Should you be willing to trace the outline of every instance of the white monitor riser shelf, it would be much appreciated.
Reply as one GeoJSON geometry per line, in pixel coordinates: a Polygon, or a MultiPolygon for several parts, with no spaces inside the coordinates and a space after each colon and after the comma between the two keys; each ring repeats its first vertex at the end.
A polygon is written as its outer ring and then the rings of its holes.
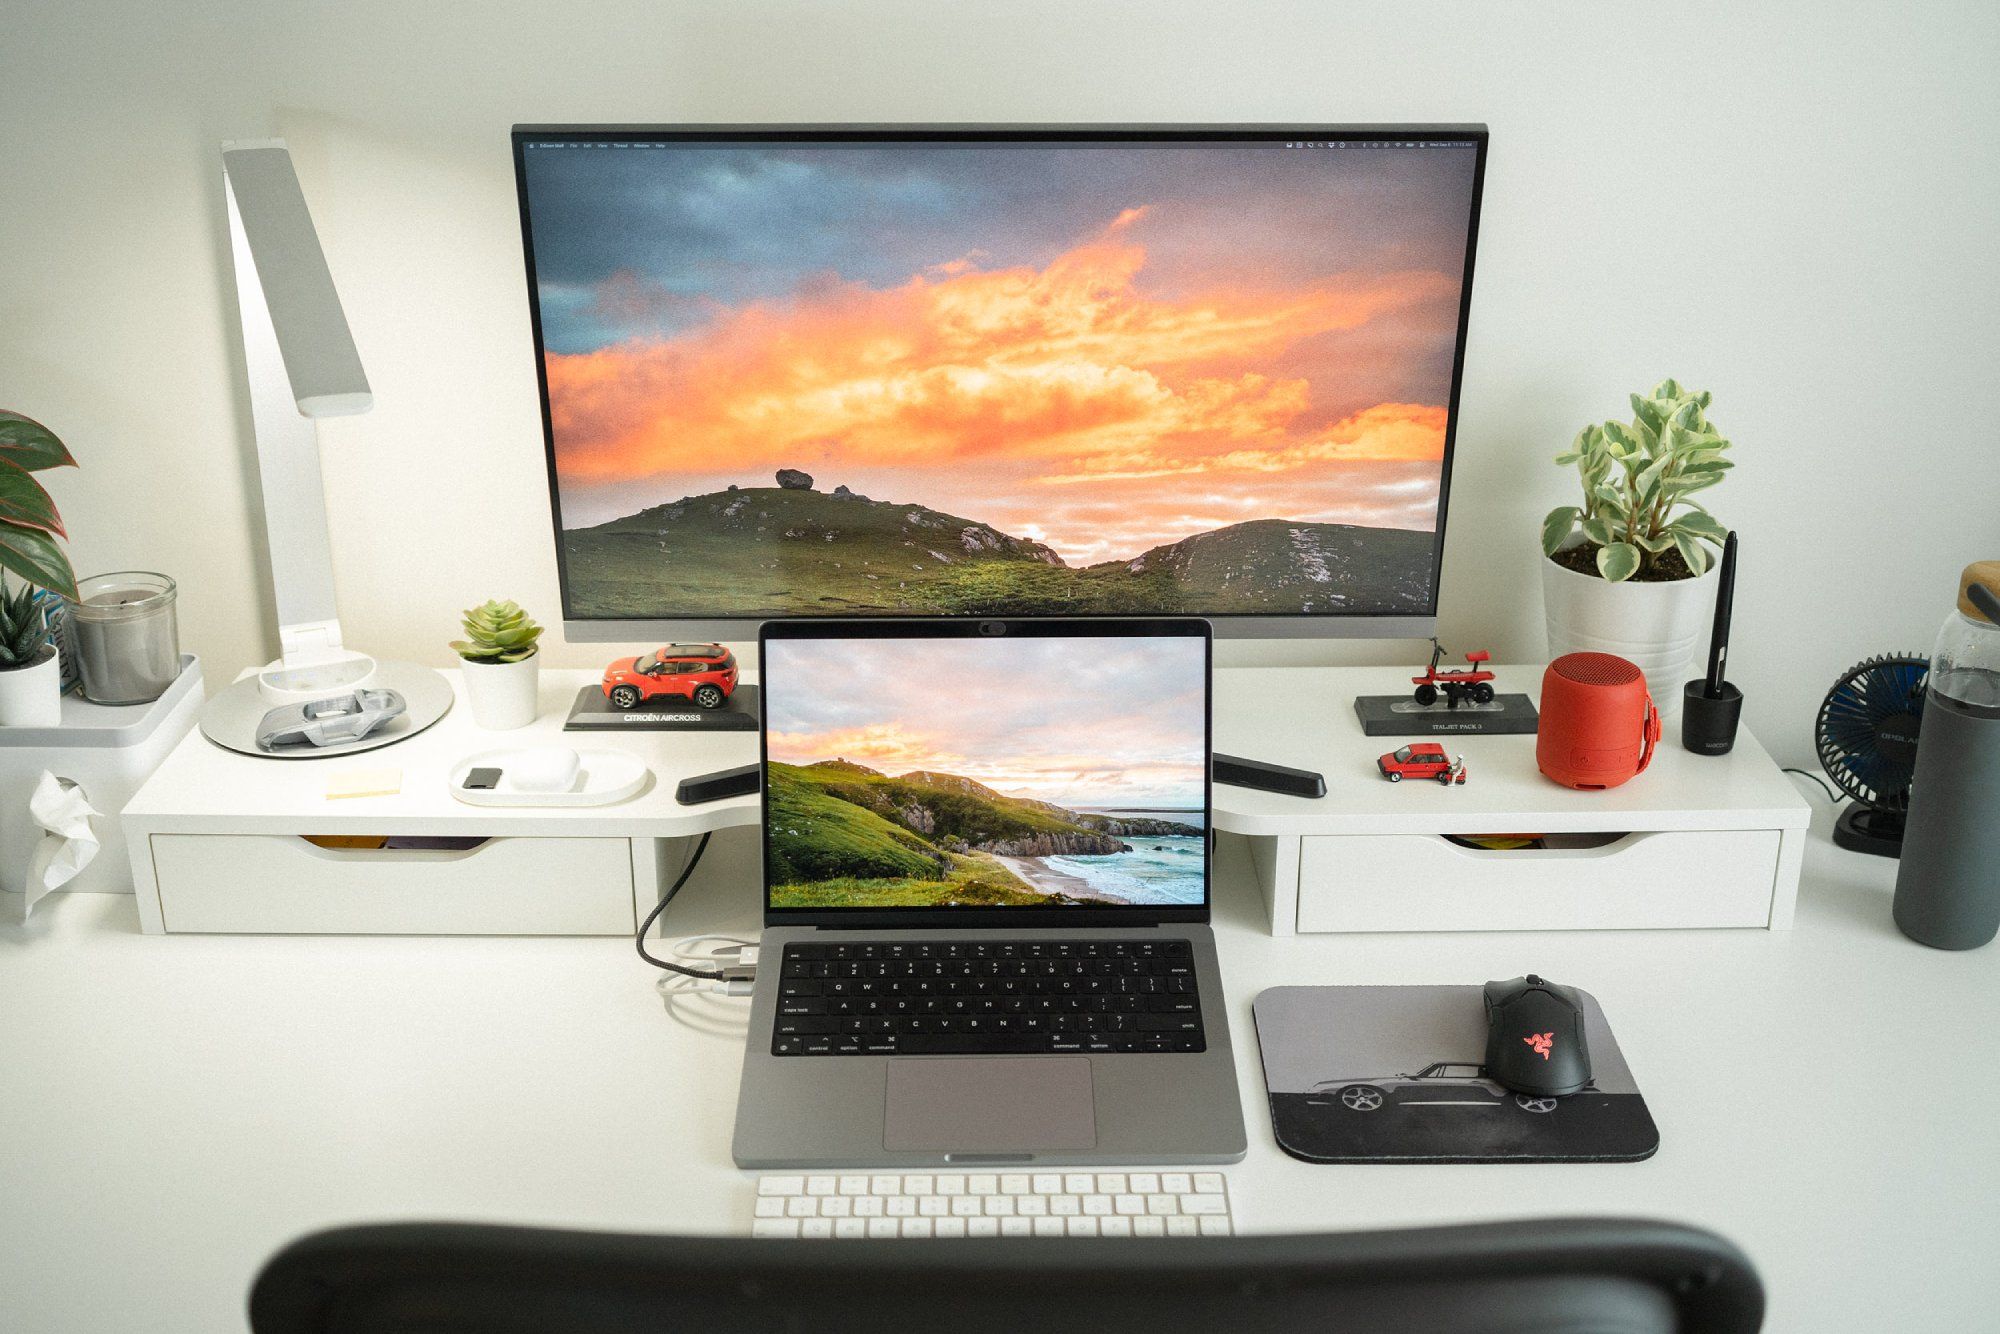
{"type": "MultiPolygon", "coordinates": [[[[1395,683],[1396,667],[1219,668],[1215,695],[1218,750],[1324,773],[1328,794],[1317,800],[1216,786],[1214,824],[1221,838],[1242,840],[1276,932],[1789,927],[1810,809],[1746,729],[1728,757],[1694,757],[1667,738],[1646,774],[1609,793],[1558,788],[1535,771],[1532,735],[1451,738],[1470,771],[1465,786],[1383,782],[1373,760],[1395,740],[1363,736],[1351,699],[1395,683]],[[1594,846],[1508,851],[1464,848],[1447,835],[1619,835],[1594,846]]],[[[328,801],[327,777],[346,762],[278,763],[225,752],[197,735],[183,740],[126,808],[125,821],[145,931],[611,935],[633,931],[696,834],[727,829],[702,876],[726,875],[743,895],[756,896],[755,795],[685,808],[672,795],[681,779],[755,761],[755,734],[644,732],[591,738],[638,757],[654,780],[630,801],[584,808],[474,808],[451,797],[447,777],[467,756],[501,747],[575,744],[560,731],[569,703],[589,672],[543,671],[539,720],[515,732],[482,732],[462,706],[423,734],[355,761],[402,769],[399,795],[328,801]],[[330,849],[303,842],[301,834],[486,838],[479,847],[459,851],[330,849]]],[[[1502,685],[1534,692],[1538,668],[1499,667],[1502,685]]]]}

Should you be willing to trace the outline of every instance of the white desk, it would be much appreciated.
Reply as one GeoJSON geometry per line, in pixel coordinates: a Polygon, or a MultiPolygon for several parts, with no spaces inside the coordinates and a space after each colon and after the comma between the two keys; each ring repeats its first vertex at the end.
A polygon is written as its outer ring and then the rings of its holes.
{"type": "MultiPolygon", "coordinates": [[[[1554,1214],[1652,1215],[1712,1226],[1746,1247],[1772,1290],[1771,1330],[1990,1330],[2000,1323],[1992,1275],[2000,1246],[2000,1037],[2000,949],[1945,955],[1905,942],[1888,922],[1889,864],[1834,850],[1819,815],[1795,930],[1272,937],[1243,866],[1223,866],[1216,924],[1252,1142],[1247,1161],[1229,1170],[1244,1230],[1347,1229],[1554,1214]],[[1248,1007],[1261,988],[1280,983],[1463,983],[1533,970],[1588,987],[1602,999],[1663,1132],[1659,1155],[1637,1165],[1312,1167],[1287,1159],[1270,1141],[1248,1007]]],[[[266,1255],[303,1231],[348,1221],[433,1217],[642,1230],[744,1231],[751,1197],[728,1152],[740,1058],[739,1002],[703,998],[700,1028],[668,1018],[654,990],[655,975],[620,939],[141,936],[132,898],[84,894],[46,900],[31,926],[0,929],[0,1329],[27,1331],[225,1331],[239,1327],[248,1281],[266,1255]]],[[[667,917],[673,934],[755,926],[750,897],[700,875],[667,917]]]]}

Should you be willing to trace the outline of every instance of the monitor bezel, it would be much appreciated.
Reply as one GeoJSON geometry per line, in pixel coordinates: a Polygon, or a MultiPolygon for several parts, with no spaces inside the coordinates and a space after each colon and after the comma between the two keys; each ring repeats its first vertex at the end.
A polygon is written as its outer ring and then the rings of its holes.
{"type": "Polygon", "coordinates": [[[1005,627],[999,638],[1200,638],[1204,656],[1203,726],[1208,763],[1203,772],[1204,847],[1203,902],[1199,906],[1149,905],[1097,908],[898,908],[894,907],[778,908],[770,904],[770,836],[768,767],[769,689],[760,691],[759,740],[759,879],[765,925],[893,930],[950,928],[967,930],[1120,927],[1209,922],[1214,901],[1216,860],[1213,791],[1214,703],[1213,628],[1198,617],[1117,618],[871,618],[794,619],[764,622],[758,634],[759,662],[763,663],[765,645],[774,640],[839,639],[976,639],[988,636],[987,625],[1005,627]]]}
{"type": "MultiPolygon", "coordinates": [[[[1379,142],[1416,138],[1472,143],[1475,157],[1439,491],[1428,611],[1407,614],[1267,613],[1193,612],[1212,623],[1219,639],[1342,639],[1425,638],[1436,632],[1448,514],[1489,137],[1485,124],[1306,125],[1257,123],[1186,125],[885,124],[749,125],[740,124],[616,125],[514,125],[511,137],[551,520],[565,639],[576,643],[620,643],[658,639],[688,638],[742,641],[769,613],[584,617],[574,614],[565,547],[526,176],[525,147],[530,140],[741,142],[1217,142],[1242,139],[1339,139],[1379,142]]],[[[1129,617],[1129,613],[1083,613],[1077,619],[1110,621],[1129,617]]],[[[900,619],[908,613],[888,612],[879,619],[900,619]]]]}

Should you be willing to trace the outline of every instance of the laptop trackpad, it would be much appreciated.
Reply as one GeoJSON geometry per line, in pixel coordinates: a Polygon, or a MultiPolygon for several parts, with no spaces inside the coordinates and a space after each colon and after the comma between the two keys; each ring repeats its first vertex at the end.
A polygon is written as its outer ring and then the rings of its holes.
{"type": "Polygon", "coordinates": [[[891,1058],[888,1065],[884,1146],[886,1150],[967,1153],[1023,1153],[1087,1150],[1096,1144],[1091,1062],[1086,1056],[891,1058]]]}

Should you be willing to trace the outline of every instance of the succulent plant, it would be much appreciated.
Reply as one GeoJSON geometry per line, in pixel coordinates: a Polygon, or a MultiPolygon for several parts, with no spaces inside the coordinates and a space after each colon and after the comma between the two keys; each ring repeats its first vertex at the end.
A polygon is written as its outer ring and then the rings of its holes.
{"type": "Polygon", "coordinates": [[[1670,378],[1655,386],[1649,395],[1632,394],[1633,420],[1584,426],[1569,449],[1556,457],[1557,465],[1577,465],[1585,498],[1582,506],[1561,506],[1548,513],[1542,527],[1543,550],[1552,557],[1578,530],[1594,548],[1598,573],[1608,581],[1624,581],[1650,568],[1668,550],[1676,550],[1695,577],[1705,572],[1713,560],[1706,544],[1721,545],[1727,528],[1687,496],[1718,483],[1733,464],[1721,455],[1731,447],[1705,416],[1712,394],[1689,392],[1670,378]]]}
{"type": "Polygon", "coordinates": [[[490,663],[513,663],[524,659],[536,653],[536,642],[544,630],[515,602],[489,600],[480,606],[463,612],[463,628],[467,638],[451,642],[450,646],[468,661],[490,663]]]}
{"type": "Polygon", "coordinates": [[[50,635],[43,608],[34,587],[18,583],[10,593],[0,588],[0,671],[27,667],[37,661],[49,645],[50,635]]]}

